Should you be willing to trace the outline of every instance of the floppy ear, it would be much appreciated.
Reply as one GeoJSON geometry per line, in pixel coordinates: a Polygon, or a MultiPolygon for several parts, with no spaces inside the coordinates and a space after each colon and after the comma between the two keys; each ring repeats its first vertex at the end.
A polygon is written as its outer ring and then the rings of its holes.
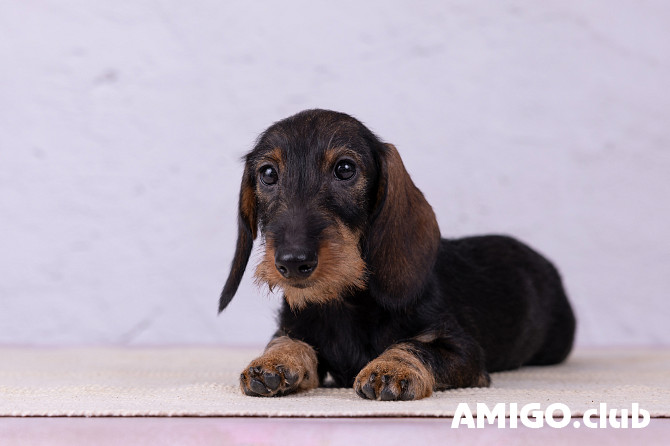
{"type": "Polygon", "coordinates": [[[377,204],[367,239],[368,267],[371,273],[368,285],[373,297],[386,307],[400,308],[414,301],[423,290],[433,269],[440,241],[440,231],[433,211],[421,192],[411,180],[395,147],[386,143],[379,152],[379,183],[377,193],[377,204]]]}
{"type": "Polygon", "coordinates": [[[231,267],[230,273],[219,300],[219,313],[225,309],[235,294],[237,290],[248,262],[253,245],[253,241],[256,237],[257,231],[256,196],[253,181],[254,177],[247,161],[242,181],[239,198],[238,235],[235,255],[231,267]]]}

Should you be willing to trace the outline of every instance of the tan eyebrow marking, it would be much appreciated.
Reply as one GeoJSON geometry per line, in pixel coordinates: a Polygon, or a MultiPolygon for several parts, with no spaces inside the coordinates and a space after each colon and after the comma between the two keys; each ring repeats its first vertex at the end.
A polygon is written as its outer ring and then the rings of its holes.
{"type": "Polygon", "coordinates": [[[358,164],[362,163],[361,162],[360,156],[354,151],[345,147],[335,147],[326,149],[324,154],[322,166],[322,170],[326,171],[332,169],[334,166],[334,164],[339,158],[346,157],[350,158],[358,164]]]}
{"type": "Polygon", "coordinates": [[[257,169],[261,167],[266,163],[270,162],[276,164],[280,171],[283,171],[285,167],[285,163],[282,154],[284,153],[280,147],[276,147],[270,151],[263,156],[257,163],[255,167],[257,169]]]}

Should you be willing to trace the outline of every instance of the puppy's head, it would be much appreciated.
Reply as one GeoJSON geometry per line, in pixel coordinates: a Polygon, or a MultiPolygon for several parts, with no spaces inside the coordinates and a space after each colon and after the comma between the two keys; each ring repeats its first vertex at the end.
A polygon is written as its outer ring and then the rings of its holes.
{"type": "Polygon", "coordinates": [[[310,303],[327,303],[354,291],[367,288],[372,296],[385,306],[399,308],[414,300],[424,287],[435,260],[440,234],[432,209],[410,179],[395,148],[382,142],[359,121],[345,114],[322,110],[308,110],[276,123],[261,134],[255,147],[247,156],[240,194],[237,247],[230,274],[221,296],[219,310],[223,310],[234,296],[246,266],[259,227],[266,249],[255,273],[256,282],[268,284],[270,289],[281,288],[289,305],[297,310],[310,303]]]}

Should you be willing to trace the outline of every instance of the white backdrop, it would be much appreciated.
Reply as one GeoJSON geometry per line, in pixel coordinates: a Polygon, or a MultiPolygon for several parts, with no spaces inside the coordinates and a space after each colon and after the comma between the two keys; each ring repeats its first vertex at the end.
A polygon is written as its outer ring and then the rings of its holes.
{"type": "Polygon", "coordinates": [[[179,1],[6,0],[0,8],[0,344],[188,344],[195,343],[262,344],[271,336],[278,298],[256,289],[248,273],[235,300],[222,316],[216,316],[218,294],[226,278],[235,243],[236,203],[243,156],[258,133],[275,121],[306,108],[328,108],[351,113],[399,149],[412,176],[433,205],[445,237],[492,232],[512,234],[530,243],[558,264],[579,318],[578,342],[582,345],[670,344],[670,223],[670,5],[662,1],[359,2],[179,1]]]}

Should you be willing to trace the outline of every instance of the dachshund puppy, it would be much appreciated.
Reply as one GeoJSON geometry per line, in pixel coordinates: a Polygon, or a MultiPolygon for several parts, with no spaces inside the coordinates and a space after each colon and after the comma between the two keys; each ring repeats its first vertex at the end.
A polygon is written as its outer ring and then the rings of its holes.
{"type": "Polygon", "coordinates": [[[572,347],[576,321],[555,267],[541,255],[515,239],[495,235],[443,240],[432,208],[410,178],[395,147],[380,140],[359,121],[345,114],[323,110],[307,110],[276,123],[260,135],[254,149],[247,155],[239,198],[238,239],[231,271],[220,298],[219,312],[233,299],[248,261],[254,240],[260,232],[266,250],[255,272],[256,282],[283,290],[284,301],[279,316],[279,328],[263,353],[241,373],[241,391],[250,396],[278,396],[318,387],[329,373],[335,386],[352,386],[360,397],[375,400],[411,400],[427,397],[435,390],[468,387],[487,387],[490,383],[489,372],[513,369],[525,365],[557,364],[566,358],[572,347]]]}

